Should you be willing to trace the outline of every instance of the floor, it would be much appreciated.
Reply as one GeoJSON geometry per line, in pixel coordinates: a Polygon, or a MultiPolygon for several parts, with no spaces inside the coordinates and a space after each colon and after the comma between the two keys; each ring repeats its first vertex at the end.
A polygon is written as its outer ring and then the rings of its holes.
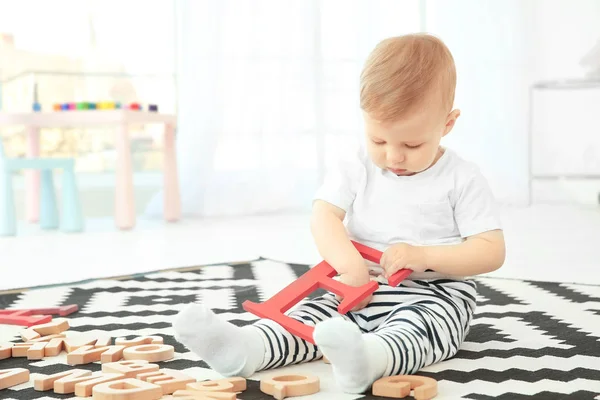
{"type": "MultiPolygon", "coordinates": [[[[162,269],[226,262],[244,261],[262,257],[290,262],[313,264],[321,260],[311,241],[307,215],[272,215],[229,219],[188,219],[175,224],[164,224],[160,221],[139,219],[136,229],[129,231],[115,231],[111,219],[89,219],[85,234],[65,234],[54,232],[41,232],[36,226],[21,224],[18,237],[0,239],[0,290],[79,281],[92,278],[126,275],[162,269]]],[[[527,208],[506,207],[503,212],[508,253],[505,266],[491,275],[499,277],[592,284],[600,284],[600,207],[588,207],[538,205],[527,208]]]]}

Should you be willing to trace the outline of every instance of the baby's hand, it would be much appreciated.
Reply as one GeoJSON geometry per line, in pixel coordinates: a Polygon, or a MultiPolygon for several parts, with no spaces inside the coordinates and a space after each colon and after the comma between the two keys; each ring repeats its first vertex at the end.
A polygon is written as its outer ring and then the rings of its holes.
{"type": "MultiPolygon", "coordinates": [[[[356,268],[346,273],[340,274],[340,281],[345,284],[351,286],[356,287],[361,286],[367,284],[370,280],[370,276],[367,267],[362,259],[362,268],[356,268]]],[[[365,307],[372,299],[372,295],[369,295],[353,308],[351,311],[357,311],[365,307]]],[[[337,300],[341,302],[341,297],[336,295],[337,300]]]]}
{"type": "Polygon", "coordinates": [[[380,263],[384,270],[384,276],[386,279],[398,271],[405,268],[410,269],[415,272],[423,272],[427,269],[427,265],[425,251],[424,247],[414,246],[403,243],[398,243],[388,248],[383,254],[381,258],[380,263]]]}

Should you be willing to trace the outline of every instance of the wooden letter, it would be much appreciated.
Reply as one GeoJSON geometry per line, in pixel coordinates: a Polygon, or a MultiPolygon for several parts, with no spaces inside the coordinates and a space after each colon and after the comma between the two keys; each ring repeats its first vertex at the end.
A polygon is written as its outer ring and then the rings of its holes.
{"type": "Polygon", "coordinates": [[[0,344],[0,360],[12,357],[12,350],[13,344],[11,343],[7,344],[0,344]]]}
{"type": "Polygon", "coordinates": [[[207,392],[201,391],[183,390],[179,390],[173,393],[174,399],[181,400],[236,400],[236,394],[231,392],[207,392]]]}
{"type": "Polygon", "coordinates": [[[175,370],[167,369],[162,369],[162,370],[153,372],[145,373],[137,375],[137,379],[158,385],[162,388],[163,394],[171,394],[178,390],[186,389],[186,384],[196,382],[196,379],[190,377],[175,370]]]}
{"type": "Polygon", "coordinates": [[[73,369],[58,373],[51,375],[37,374],[34,379],[34,389],[37,391],[45,391],[50,390],[54,388],[54,383],[59,379],[67,377],[72,378],[77,378],[85,376],[91,375],[91,372],[89,371],[77,369],[73,369]]]}
{"type": "Polygon", "coordinates": [[[152,344],[148,345],[143,345],[126,348],[123,352],[123,358],[126,360],[145,360],[149,362],[157,362],[169,360],[174,357],[174,347],[170,345],[161,345],[152,344]]]}
{"type": "Polygon", "coordinates": [[[88,397],[91,395],[91,391],[93,386],[100,383],[111,381],[123,378],[123,374],[109,373],[95,373],[90,376],[77,377],[79,378],[69,376],[56,380],[54,384],[54,392],[64,394],[75,392],[76,396],[88,397]],[[82,392],[86,393],[88,388],[90,395],[84,395],[78,394],[82,392]],[[81,388],[78,393],[76,389],[81,388]]]}
{"type": "Polygon", "coordinates": [[[108,363],[102,365],[102,371],[106,373],[118,373],[122,374],[127,378],[134,378],[138,375],[144,373],[158,371],[160,367],[156,364],[151,364],[144,360],[131,360],[129,361],[123,361],[108,363]]]}
{"type": "Polygon", "coordinates": [[[44,356],[47,357],[56,356],[62,352],[64,344],[64,339],[62,338],[55,338],[47,342],[47,343],[44,350],[44,356]]]}
{"type": "Polygon", "coordinates": [[[75,337],[70,337],[65,340],[65,348],[68,354],[84,346],[88,346],[103,347],[111,345],[112,339],[110,336],[100,335],[87,334],[83,334],[75,337]]]}
{"type": "Polygon", "coordinates": [[[54,334],[46,336],[43,336],[39,338],[31,340],[27,343],[35,343],[44,342],[48,342],[54,339],[64,339],[66,335],[64,333],[60,333],[58,334],[54,334]]]}
{"type": "Polygon", "coordinates": [[[260,383],[260,390],[265,393],[274,396],[276,399],[281,400],[286,397],[303,396],[317,393],[320,389],[320,382],[318,377],[310,375],[276,375],[268,379],[263,379],[260,383]]]}
{"type": "Polygon", "coordinates": [[[34,331],[38,334],[42,336],[52,335],[61,333],[69,329],[70,326],[67,319],[62,318],[58,318],[49,323],[37,325],[33,326],[29,329],[34,331]]]}
{"type": "Polygon", "coordinates": [[[374,382],[372,391],[374,396],[379,396],[397,398],[402,398],[408,395],[411,389],[413,390],[415,399],[420,400],[428,400],[434,398],[437,394],[437,381],[432,378],[414,375],[399,375],[397,376],[384,377],[374,382]]]}
{"type": "Polygon", "coordinates": [[[47,344],[46,342],[40,342],[33,344],[27,351],[27,356],[28,360],[40,360],[44,358],[45,354],[45,348],[47,344]]]}
{"type": "Polygon", "coordinates": [[[188,384],[186,388],[189,390],[211,392],[241,392],[246,390],[247,386],[246,379],[239,377],[226,378],[226,379],[206,381],[197,382],[188,384]]]}
{"type": "Polygon", "coordinates": [[[26,369],[22,368],[15,368],[13,369],[8,369],[0,370],[0,390],[18,385],[29,381],[30,371],[26,369]]]}
{"type": "Polygon", "coordinates": [[[12,356],[13,358],[20,357],[26,357],[27,355],[27,351],[35,344],[30,342],[31,343],[14,343],[12,349],[12,356]]]}
{"type": "Polygon", "coordinates": [[[113,362],[113,358],[118,357],[117,361],[121,359],[123,348],[122,346],[94,347],[95,346],[83,346],[72,352],[67,355],[67,364],[74,365],[87,364],[93,362],[100,361],[104,353],[110,351],[110,355],[105,358],[113,362]]]}
{"type": "Polygon", "coordinates": [[[93,388],[93,398],[96,400],[133,400],[137,399],[144,400],[157,400],[161,398],[163,394],[160,386],[150,383],[131,378],[127,378],[111,382],[109,382],[98,385],[93,388]]]}
{"type": "Polygon", "coordinates": [[[164,342],[162,337],[158,336],[143,336],[141,337],[137,337],[130,339],[126,339],[122,337],[115,340],[115,345],[121,345],[127,347],[137,346],[147,344],[163,344],[164,342]]]}
{"type": "Polygon", "coordinates": [[[34,330],[30,328],[21,331],[21,337],[24,342],[31,341],[31,340],[39,338],[41,335],[34,330]]]}

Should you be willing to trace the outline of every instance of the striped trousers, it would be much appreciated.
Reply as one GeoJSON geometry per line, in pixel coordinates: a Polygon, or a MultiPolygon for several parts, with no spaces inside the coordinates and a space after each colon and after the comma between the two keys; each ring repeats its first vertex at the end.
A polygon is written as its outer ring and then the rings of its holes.
{"type": "MultiPolygon", "coordinates": [[[[339,302],[331,292],[321,297],[301,302],[285,314],[312,327],[323,320],[335,317],[340,317],[357,324],[363,334],[372,334],[381,338],[388,355],[388,365],[384,376],[416,373],[422,368],[447,359],[456,354],[468,333],[476,305],[476,283],[468,279],[463,281],[444,279],[435,280],[405,280],[397,288],[381,283],[368,306],[361,310],[343,315],[338,313],[337,309],[339,302]]],[[[262,319],[253,324],[260,332],[264,340],[266,351],[265,358],[258,370],[270,369],[320,359],[322,355],[316,346],[289,333],[278,324],[270,320],[262,319]]]]}

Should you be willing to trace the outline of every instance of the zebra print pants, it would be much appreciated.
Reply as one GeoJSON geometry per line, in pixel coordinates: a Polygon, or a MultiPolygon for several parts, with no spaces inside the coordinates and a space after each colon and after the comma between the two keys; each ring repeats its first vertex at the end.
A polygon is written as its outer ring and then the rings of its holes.
{"type": "MultiPolygon", "coordinates": [[[[319,322],[329,318],[340,317],[357,324],[363,334],[373,334],[383,339],[388,355],[388,364],[384,377],[403,374],[414,374],[422,368],[452,357],[456,354],[469,330],[476,304],[476,285],[474,281],[463,280],[436,279],[438,280],[405,280],[397,288],[381,283],[368,306],[361,310],[342,315],[337,312],[338,301],[332,293],[310,300],[306,300],[288,311],[287,315],[313,327],[319,322]]],[[[266,352],[264,360],[259,370],[270,369],[320,359],[322,355],[316,346],[289,333],[278,324],[270,320],[262,319],[253,324],[260,331],[265,343],[266,352]]]]}

